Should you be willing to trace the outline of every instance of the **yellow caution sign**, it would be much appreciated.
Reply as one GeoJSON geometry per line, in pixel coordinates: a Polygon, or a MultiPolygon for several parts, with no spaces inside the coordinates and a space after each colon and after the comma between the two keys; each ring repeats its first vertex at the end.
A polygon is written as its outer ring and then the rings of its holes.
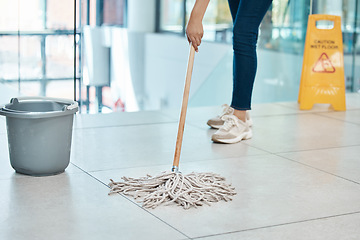
{"type": "Polygon", "coordinates": [[[311,109],[315,103],[327,103],[332,105],[335,110],[343,111],[346,110],[345,97],[345,85],[344,70],[343,49],[341,25],[341,17],[338,16],[314,14],[315,15],[309,15],[303,62],[301,79],[298,100],[300,104],[300,109],[305,110],[311,109]],[[319,29],[317,26],[317,22],[326,20],[333,22],[333,28],[329,29],[319,29]]]}

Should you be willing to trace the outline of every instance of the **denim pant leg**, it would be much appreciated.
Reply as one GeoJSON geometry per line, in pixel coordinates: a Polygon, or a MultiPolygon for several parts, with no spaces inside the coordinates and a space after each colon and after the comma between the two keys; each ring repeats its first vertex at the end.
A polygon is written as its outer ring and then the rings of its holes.
{"type": "Polygon", "coordinates": [[[228,0],[233,20],[233,48],[234,52],[233,65],[233,93],[231,106],[238,110],[251,110],[251,98],[257,67],[257,61],[256,48],[259,26],[270,5],[273,0],[228,0]]]}

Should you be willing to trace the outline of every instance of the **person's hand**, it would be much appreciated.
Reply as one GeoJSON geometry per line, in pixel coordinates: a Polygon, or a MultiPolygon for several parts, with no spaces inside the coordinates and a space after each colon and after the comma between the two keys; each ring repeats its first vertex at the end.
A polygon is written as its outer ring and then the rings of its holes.
{"type": "Polygon", "coordinates": [[[198,52],[198,47],[200,46],[202,37],[204,32],[203,29],[202,21],[190,17],[186,30],[186,33],[188,41],[194,46],[196,52],[198,52]]]}

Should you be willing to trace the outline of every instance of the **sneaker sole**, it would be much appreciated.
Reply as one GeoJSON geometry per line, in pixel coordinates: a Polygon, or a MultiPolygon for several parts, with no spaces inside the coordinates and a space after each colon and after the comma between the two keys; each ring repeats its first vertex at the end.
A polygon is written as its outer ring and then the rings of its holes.
{"type": "Polygon", "coordinates": [[[232,139],[216,139],[212,138],[213,143],[214,142],[223,143],[236,143],[241,141],[242,140],[247,140],[251,138],[252,138],[252,132],[250,131],[251,132],[244,133],[237,137],[232,139]]]}
{"type": "Polygon", "coordinates": [[[206,124],[209,126],[214,129],[218,129],[222,127],[222,125],[214,125],[206,124]]]}
{"type": "MultiPolygon", "coordinates": [[[[224,125],[214,125],[207,123],[208,126],[214,129],[219,129],[224,125]]],[[[248,120],[247,122],[250,128],[251,126],[252,128],[253,124],[252,120],[248,120]]]]}

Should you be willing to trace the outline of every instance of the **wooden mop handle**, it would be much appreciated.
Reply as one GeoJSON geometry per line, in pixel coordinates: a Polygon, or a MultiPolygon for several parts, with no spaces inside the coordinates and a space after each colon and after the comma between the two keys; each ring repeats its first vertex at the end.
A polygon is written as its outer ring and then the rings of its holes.
{"type": "Polygon", "coordinates": [[[187,68],[185,85],[184,90],[182,105],[179,124],[175,151],[173,165],[172,170],[173,172],[177,172],[179,168],[179,164],[181,148],[185,123],[187,108],[189,96],[190,86],[193,67],[194,62],[195,50],[192,44],[190,42],[190,50],[188,64],[187,68]]]}

